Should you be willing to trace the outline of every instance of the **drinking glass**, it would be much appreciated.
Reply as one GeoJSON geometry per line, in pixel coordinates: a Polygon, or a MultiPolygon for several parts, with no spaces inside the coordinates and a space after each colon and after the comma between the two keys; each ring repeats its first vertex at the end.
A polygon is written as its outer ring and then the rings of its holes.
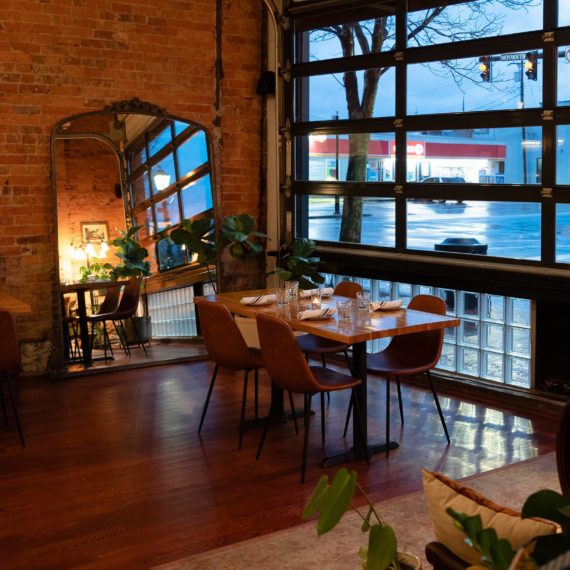
{"type": "Polygon", "coordinates": [[[320,309],[321,307],[321,301],[322,289],[318,288],[320,289],[315,289],[311,291],[310,299],[311,301],[311,307],[314,309],[320,309]]]}
{"type": "Polygon", "coordinates": [[[294,300],[297,299],[298,294],[299,282],[297,281],[286,281],[285,283],[285,287],[288,291],[289,297],[290,300],[294,300]]]}
{"type": "Polygon", "coordinates": [[[336,305],[337,309],[338,319],[344,321],[350,320],[351,317],[352,301],[348,300],[343,301],[337,301],[336,305]]]}
{"type": "Polygon", "coordinates": [[[358,309],[361,311],[368,311],[369,309],[370,301],[371,299],[370,294],[371,293],[362,291],[363,292],[357,292],[356,295],[358,305],[358,309]]]}
{"type": "Polygon", "coordinates": [[[290,299],[289,293],[289,289],[284,287],[280,287],[276,289],[275,288],[275,293],[277,301],[278,306],[283,307],[283,306],[288,304],[290,299]]]}

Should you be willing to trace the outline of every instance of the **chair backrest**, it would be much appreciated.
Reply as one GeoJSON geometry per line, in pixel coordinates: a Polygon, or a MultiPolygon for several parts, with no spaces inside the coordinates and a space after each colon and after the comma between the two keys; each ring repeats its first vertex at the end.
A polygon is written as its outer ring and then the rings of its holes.
{"type": "Polygon", "coordinates": [[[261,349],[266,370],[274,383],[283,389],[296,393],[314,393],[320,391],[319,386],[312,373],[289,325],[280,318],[268,315],[260,314],[256,318],[261,349]]]}
{"type": "Polygon", "coordinates": [[[139,276],[135,277],[131,277],[130,281],[124,288],[123,294],[120,301],[115,314],[117,318],[128,318],[134,316],[138,308],[141,292],[141,285],[142,277],[139,276]]]}
{"type": "Polygon", "coordinates": [[[356,298],[356,293],[364,291],[361,285],[357,283],[349,281],[343,281],[336,285],[334,292],[335,295],[343,296],[352,298],[356,298]]]}
{"type": "MultiPolygon", "coordinates": [[[[443,344],[444,330],[440,330],[412,333],[394,337],[386,350],[399,354],[406,361],[413,361],[416,366],[423,366],[427,369],[433,368],[438,361],[440,357],[443,344]]],[[[441,315],[445,315],[446,311],[445,303],[441,298],[431,295],[417,295],[411,299],[407,308],[420,311],[441,315]]]]}
{"type": "Polygon", "coordinates": [[[556,451],[557,465],[560,487],[564,495],[570,497],[570,403],[567,403],[564,408],[561,419],[557,435],[556,446],[556,451]]]}
{"type": "Polygon", "coordinates": [[[223,304],[196,298],[195,302],[199,317],[202,336],[210,358],[220,366],[234,370],[246,370],[254,367],[252,353],[248,347],[229,309],[223,304]]]}
{"type": "Polygon", "coordinates": [[[7,372],[18,371],[20,364],[20,356],[14,321],[11,314],[7,311],[0,310],[0,373],[7,372]]]}
{"type": "Polygon", "coordinates": [[[115,286],[108,288],[104,299],[99,308],[97,312],[98,315],[114,312],[118,309],[122,286],[115,286]]]}

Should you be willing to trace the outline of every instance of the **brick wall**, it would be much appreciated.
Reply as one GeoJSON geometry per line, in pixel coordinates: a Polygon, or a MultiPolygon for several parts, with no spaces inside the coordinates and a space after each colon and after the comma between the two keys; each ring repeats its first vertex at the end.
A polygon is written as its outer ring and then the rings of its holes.
{"type": "Polygon", "coordinates": [[[260,2],[212,0],[170,0],[166,3],[146,0],[3,0],[0,15],[0,215],[0,258],[5,258],[5,289],[33,305],[34,314],[18,316],[18,334],[23,339],[51,339],[54,323],[56,266],[54,252],[53,206],[50,185],[50,132],[57,121],[74,114],[96,110],[114,101],[136,97],[151,102],[174,114],[203,124],[213,137],[216,160],[217,199],[223,213],[247,211],[257,216],[259,203],[260,103],[254,91],[260,67],[261,23],[262,7],[260,2]],[[216,91],[216,9],[221,10],[223,78],[216,91]]]}

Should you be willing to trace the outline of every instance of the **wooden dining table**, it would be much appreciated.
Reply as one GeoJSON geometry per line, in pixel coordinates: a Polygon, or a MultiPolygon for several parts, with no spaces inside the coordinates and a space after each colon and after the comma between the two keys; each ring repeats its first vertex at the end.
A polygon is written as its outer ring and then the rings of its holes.
{"type": "Polygon", "coordinates": [[[22,301],[14,296],[10,295],[4,291],[0,290],[0,310],[5,310],[11,313],[31,313],[32,311],[31,305],[22,301]]]}
{"type": "MultiPolygon", "coordinates": [[[[222,303],[234,314],[254,318],[259,314],[269,314],[281,317],[296,331],[304,332],[352,345],[353,370],[354,376],[360,378],[362,382],[357,391],[364,426],[362,432],[358,428],[356,414],[353,414],[353,445],[350,451],[326,458],[323,462],[324,467],[357,459],[366,459],[366,447],[370,455],[398,447],[397,442],[389,441],[378,444],[371,444],[368,440],[367,417],[367,358],[366,343],[371,340],[408,334],[442,329],[459,326],[459,318],[402,308],[394,310],[369,312],[358,310],[354,302],[350,320],[339,320],[335,317],[324,320],[299,320],[297,316],[299,311],[310,308],[310,299],[300,299],[280,308],[274,303],[266,305],[247,305],[240,302],[243,297],[271,294],[273,290],[257,290],[224,293],[202,297],[207,300],[222,303]]],[[[322,298],[322,307],[336,307],[336,302],[348,298],[334,295],[322,298]]],[[[272,412],[275,405],[272,401],[272,412]]]]}

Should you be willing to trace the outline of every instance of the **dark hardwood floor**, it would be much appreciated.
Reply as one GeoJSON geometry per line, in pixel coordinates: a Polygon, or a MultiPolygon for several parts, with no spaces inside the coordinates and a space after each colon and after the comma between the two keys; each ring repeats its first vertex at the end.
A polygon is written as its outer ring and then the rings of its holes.
{"type": "MultiPolygon", "coordinates": [[[[63,380],[23,379],[21,391],[21,411],[28,447],[20,449],[12,417],[8,428],[0,424],[0,565],[1,569],[145,568],[300,523],[300,513],[317,479],[322,475],[319,413],[313,421],[306,485],[298,483],[302,438],[295,436],[292,424],[271,429],[260,461],[254,461],[259,429],[246,431],[242,452],[237,450],[242,383],[240,374],[220,373],[201,438],[196,431],[212,368],[207,361],[125,371],[63,380]]],[[[420,467],[439,470],[456,479],[553,451],[557,418],[485,407],[481,403],[440,396],[452,439],[451,447],[447,444],[430,393],[404,384],[405,426],[400,427],[396,397],[392,398],[392,436],[401,446],[389,455],[375,455],[369,468],[363,462],[350,465],[375,501],[420,489],[420,467]]],[[[348,442],[341,439],[347,395],[335,394],[327,410],[327,454],[347,448],[348,442]]],[[[371,376],[369,390],[371,439],[382,439],[384,432],[384,382],[371,376]]],[[[269,392],[266,376],[262,373],[261,411],[267,408],[269,392]]]]}

